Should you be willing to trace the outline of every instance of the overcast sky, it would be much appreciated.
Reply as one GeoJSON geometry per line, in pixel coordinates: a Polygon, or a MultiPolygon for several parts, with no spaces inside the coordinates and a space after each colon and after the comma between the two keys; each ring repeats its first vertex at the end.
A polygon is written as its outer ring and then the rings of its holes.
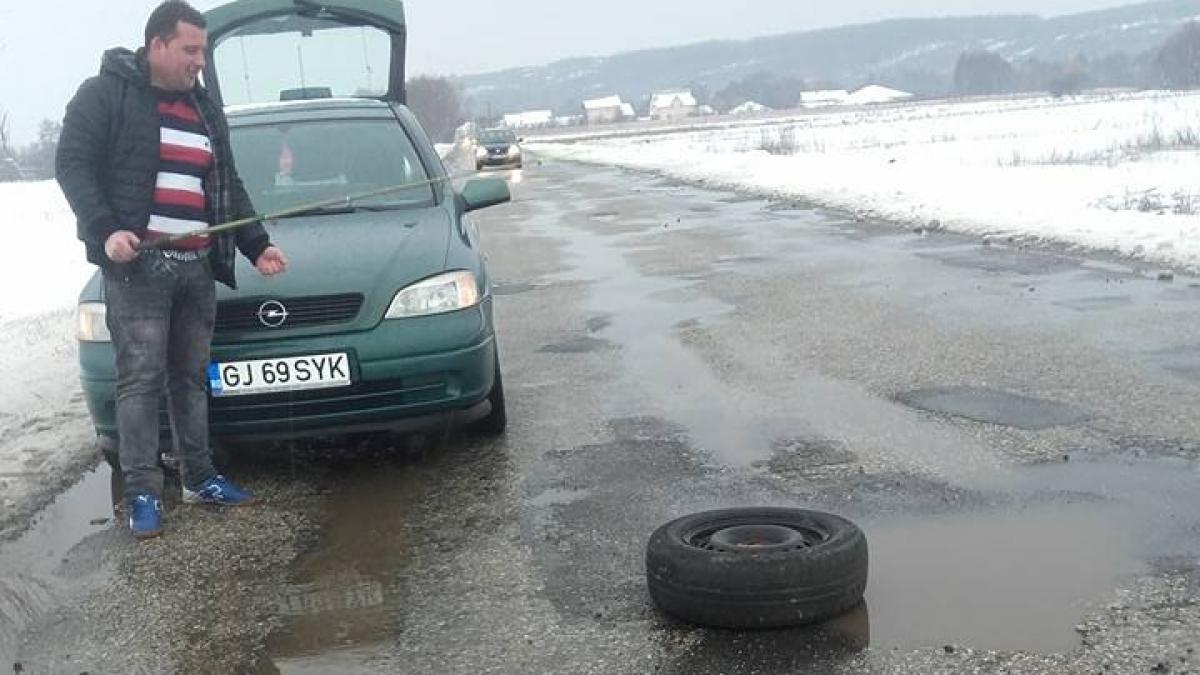
{"type": "MultiPolygon", "coordinates": [[[[1129,4],[1128,0],[842,0],[832,3],[797,0],[750,0],[743,10],[733,10],[733,3],[710,0],[503,0],[408,0],[405,4],[409,27],[409,74],[465,74],[548,62],[566,57],[599,55],[713,39],[735,39],[900,17],[1006,13],[1033,13],[1049,16],[1129,4]]],[[[63,107],[81,80],[97,71],[101,52],[110,46],[137,46],[154,0],[0,0],[0,112],[9,112],[11,131],[18,145],[31,141],[42,118],[61,118],[63,107]]],[[[226,0],[195,0],[193,5],[202,10],[221,4],[226,0]]]]}

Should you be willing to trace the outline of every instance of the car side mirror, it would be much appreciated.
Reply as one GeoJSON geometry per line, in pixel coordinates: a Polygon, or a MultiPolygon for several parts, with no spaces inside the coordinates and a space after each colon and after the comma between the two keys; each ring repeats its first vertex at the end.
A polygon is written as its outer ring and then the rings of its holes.
{"type": "Polygon", "coordinates": [[[460,194],[466,206],[465,210],[469,212],[507,202],[511,200],[511,194],[507,182],[500,179],[486,178],[468,180],[464,185],[460,194]]]}

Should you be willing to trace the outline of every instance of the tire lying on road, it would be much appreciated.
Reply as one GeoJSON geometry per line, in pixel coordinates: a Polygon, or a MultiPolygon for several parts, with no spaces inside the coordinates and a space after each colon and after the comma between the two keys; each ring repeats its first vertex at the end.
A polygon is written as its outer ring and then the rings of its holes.
{"type": "Polygon", "coordinates": [[[802,509],[765,507],[717,510],[689,515],[664,524],[651,535],[646,549],[646,569],[649,593],[660,609],[685,621],[701,625],[729,628],[774,628],[818,622],[844,613],[860,603],[867,583],[868,557],[866,540],[861,530],[848,520],[832,514],[802,509]]]}

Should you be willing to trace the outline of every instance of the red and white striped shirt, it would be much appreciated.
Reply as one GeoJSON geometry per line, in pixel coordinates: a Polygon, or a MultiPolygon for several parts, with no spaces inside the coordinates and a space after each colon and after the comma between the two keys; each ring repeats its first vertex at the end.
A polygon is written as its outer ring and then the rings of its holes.
{"type": "MultiPolygon", "coordinates": [[[[152,240],[206,228],[209,224],[203,182],[213,162],[212,147],[204,124],[187,94],[173,95],[161,91],[158,106],[160,122],[160,163],[146,239],[152,240]]],[[[178,250],[199,250],[207,247],[210,243],[207,234],[172,242],[168,247],[178,250]]]]}

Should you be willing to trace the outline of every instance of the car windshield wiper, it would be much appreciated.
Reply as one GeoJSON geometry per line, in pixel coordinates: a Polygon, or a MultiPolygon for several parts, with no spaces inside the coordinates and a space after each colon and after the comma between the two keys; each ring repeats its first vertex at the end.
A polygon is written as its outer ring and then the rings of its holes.
{"type": "Polygon", "coordinates": [[[400,203],[389,203],[385,204],[370,204],[358,205],[357,208],[362,211],[373,212],[379,212],[397,210],[403,209],[408,207],[412,204],[400,203]]]}
{"type": "Polygon", "coordinates": [[[382,212],[403,209],[409,205],[401,203],[390,203],[386,204],[343,204],[327,206],[322,206],[290,212],[277,218],[281,219],[303,217],[348,214],[359,212],[382,212]]]}
{"type": "Polygon", "coordinates": [[[331,215],[348,214],[357,212],[361,207],[350,205],[336,205],[334,206],[320,206],[307,209],[292,211],[276,217],[276,220],[281,219],[302,217],[331,215]]]}

